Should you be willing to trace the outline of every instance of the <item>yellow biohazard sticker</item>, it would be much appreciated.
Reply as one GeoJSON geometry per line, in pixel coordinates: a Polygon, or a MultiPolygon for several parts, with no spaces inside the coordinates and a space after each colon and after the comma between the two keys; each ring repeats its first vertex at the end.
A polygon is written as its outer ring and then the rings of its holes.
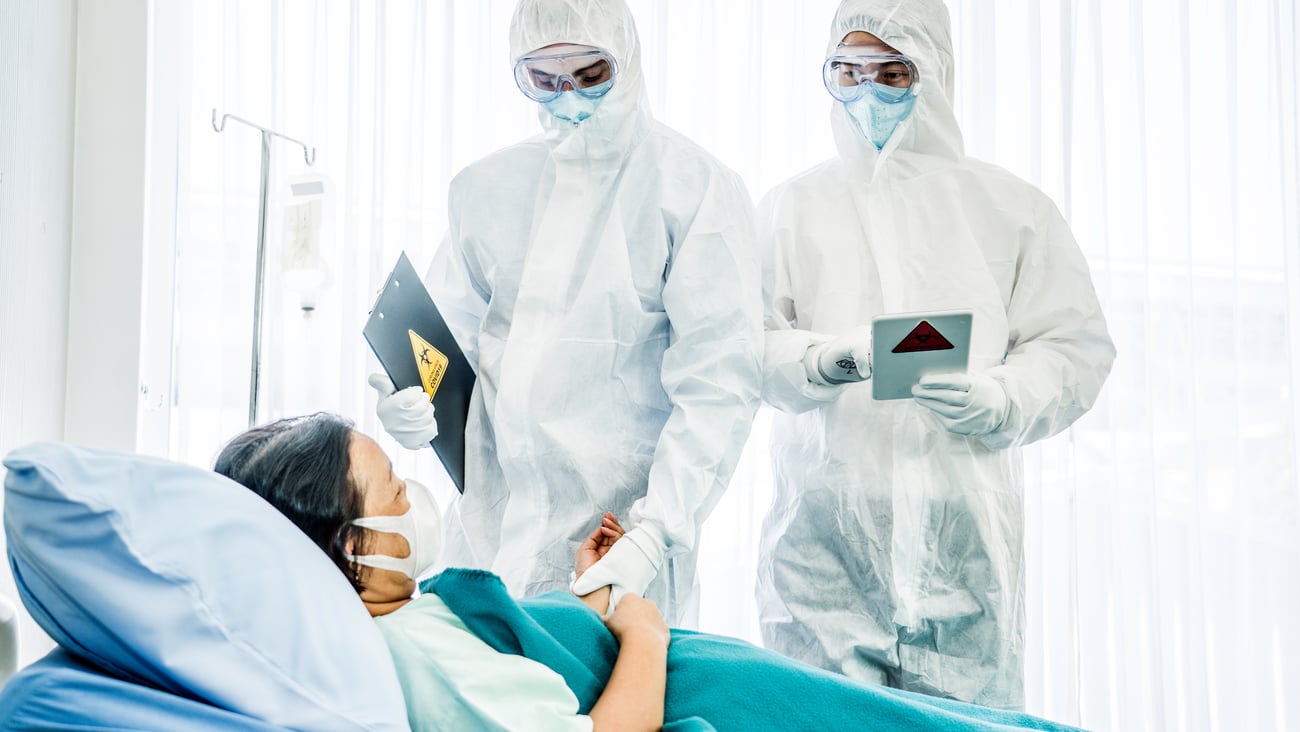
{"type": "Polygon", "coordinates": [[[449,360],[446,356],[418,335],[412,330],[407,330],[421,379],[421,383],[424,390],[432,400],[438,389],[445,373],[449,360]]]}

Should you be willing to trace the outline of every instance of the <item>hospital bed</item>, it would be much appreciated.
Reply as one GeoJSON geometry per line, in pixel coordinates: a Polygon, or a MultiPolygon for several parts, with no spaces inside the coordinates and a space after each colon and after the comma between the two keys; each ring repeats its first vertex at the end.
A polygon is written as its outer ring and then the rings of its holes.
{"type": "MultiPolygon", "coordinates": [[[[0,686],[0,732],[23,730],[85,731],[92,730],[378,730],[409,730],[402,690],[384,639],[342,573],[305,535],[259,496],[213,472],[146,457],[47,443],[16,450],[5,458],[4,526],[10,565],[22,604],[59,647],[0,686]]],[[[1066,729],[1046,720],[866,685],[805,667],[737,640],[675,630],[665,715],[673,714],[665,730],[754,729],[756,719],[796,720],[805,729],[876,728],[953,730],[1066,729]],[[804,707],[808,698],[824,701],[815,711],[804,707]]],[[[525,599],[536,615],[527,618],[495,576],[469,569],[439,574],[438,594],[483,638],[556,668],[588,704],[595,703],[618,649],[595,615],[571,595],[525,599]],[[483,577],[496,581],[498,602],[490,604],[483,577]],[[456,576],[478,580],[453,592],[456,576]]],[[[0,604],[0,663],[13,664],[12,641],[16,612],[0,604]]]]}

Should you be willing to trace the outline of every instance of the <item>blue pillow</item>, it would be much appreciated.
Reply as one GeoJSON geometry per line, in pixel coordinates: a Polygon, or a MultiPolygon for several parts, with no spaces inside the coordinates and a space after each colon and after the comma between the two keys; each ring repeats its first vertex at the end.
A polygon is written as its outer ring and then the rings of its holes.
{"type": "Polygon", "coordinates": [[[152,458],[43,442],[13,451],[6,457],[4,520],[10,564],[23,602],[40,625],[62,646],[123,679],[142,682],[282,727],[307,730],[408,730],[401,688],[384,641],[353,589],[329,559],[280,513],[249,490],[213,472],[152,458]]]}

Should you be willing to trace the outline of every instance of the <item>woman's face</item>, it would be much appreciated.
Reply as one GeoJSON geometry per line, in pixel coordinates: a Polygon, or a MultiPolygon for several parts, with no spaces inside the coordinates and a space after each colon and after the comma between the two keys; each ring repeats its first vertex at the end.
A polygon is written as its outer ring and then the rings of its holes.
{"type": "MultiPolygon", "coordinates": [[[[363,516],[399,516],[411,509],[406,494],[406,482],[394,474],[390,460],[374,440],[359,432],[353,431],[349,446],[350,478],[363,497],[363,516]]],[[[385,603],[409,598],[415,589],[414,581],[400,572],[358,565],[353,566],[359,571],[363,588],[361,599],[369,603],[385,603]]],[[[401,558],[409,556],[410,548],[405,538],[398,534],[364,529],[367,533],[366,554],[381,554],[401,558]]]]}

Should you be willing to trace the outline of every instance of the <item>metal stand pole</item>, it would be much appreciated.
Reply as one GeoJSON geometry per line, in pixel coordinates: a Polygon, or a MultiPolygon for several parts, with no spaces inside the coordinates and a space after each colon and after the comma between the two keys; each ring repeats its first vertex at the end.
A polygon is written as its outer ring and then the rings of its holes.
{"type": "Polygon", "coordinates": [[[254,315],[251,356],[248,424],[251,429],[256,423],[257,419],[260,376],[261,340],[265,270],[265,257],[267,218],[269,202],[269,175],[271,136],[269,132],[263,131],[261,137],[261,160],[259,210],[254,293],[254,315]]]}
{"type": "Polygon", "coordinates": [[[223,131],[227,118],[261,131],[261,158],[258,227],[254,292],[254,308],[250,376],[250,388],[248,418],[248,427],[253,427],[257,421],[259,396],[264,284],[266,261],[266,234],[269,203],[269,183],[271,139],[278,137],[303,147],[305,164],[310,167],[314,164],[315,149],[300,141],[230,114],[223,115],[218,122],[217,110],[212,111],[212,122],[214,130],[219,133],[223,131]]]}

